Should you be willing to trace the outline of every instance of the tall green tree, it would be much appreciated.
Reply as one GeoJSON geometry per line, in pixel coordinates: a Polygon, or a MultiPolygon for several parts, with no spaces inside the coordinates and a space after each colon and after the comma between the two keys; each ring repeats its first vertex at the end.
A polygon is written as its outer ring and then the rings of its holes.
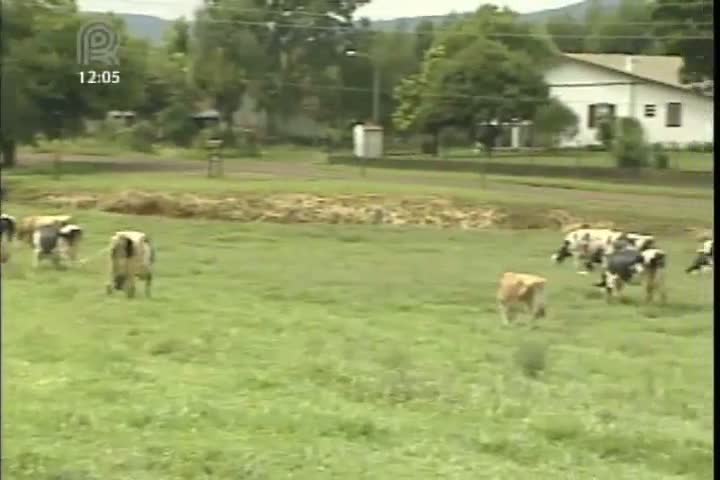
{"type": "Polygon", "coordinates": [[[76,59],[76,35],[88,17],[78,13],[74,2],[69,0],[56,0],[52,2],[22,2],[18,0],[7,0],[3,2],[2,21],[4,26],[2,48],[2,129],[0,138],[4,165],[14,165],[17,142],[30,142],[38,132],[51,138],[76,134],[82,131],[85,119],[102,116],[109,108],[131,109],[142,102],[147,46],[144,42],[129,39],[120,20],[108,17],[120,39],[119,62],[120,82],[112,84],[81,84],[79,70],[109,68],[105,66],[79,66],[76,59]]]}
{"type": "Polygon", "coordinates": [[[706,0],[681,2],[668,0],[655,0],[652,18],[655,23],[654,34],[671,37],[666,42],[669,53],[682,56],[684,63],[682,71],[683,80],[689,83],[710,80],[714,79],[714,29],[713,25],[714,5],[713,0],[706,0]]]}
{"type": "MultiPolygon", "coordinates": [[[[238,75],[244,72],[248,80],[245,87],[267,113],[271,131],[278,116],[290,114],[302,108],[307,96],[313,96],[313,85],[335,81],[338,73],[330,67],[339,65],[346,32],[352,28],[352,16],[355,10],[368,0],[351,0],[340,2],[333,0],[300,0],[293,2],[269,2],[265,0],[229,0],[221,3],[206,1],[205,7],[199,12],[196,31],[198,55],[219,51],[225,67],[238,75]]],[[[230,96],[240,93],[239,85],[225,83],[230,96]]]]}
{"type": "Polygon", "coordinates": [[[507,121],[516,118],[531,119],[535,111],[548,97],[548,88],[543,79],[543,68],[549,65],[553,57],[553,48],[549,39],[528,36],[537,33],[530,26],[520,23],[512,11],[482,6],[474,16],[441,33],[426,55],[420,72],[406,78],[395,91],[399,105],[392,119],[399,130],[417,130],[437,137],[441,129],[450,126],[465,129],[472,136],[478,136],[477,124],[507,121]],[[518,32],[522,35],[499,35],[518,32]]]}
{"type": "Polygon", "coordinates": [[[585,41],[587,52],[600,53],[643,54],[662,53],[661,45],[655,40],[652,24],[652,8],[647,4],[633,0],[622,0],[617,8],[597,16],[588,25],[590,31],[585,41]]]}

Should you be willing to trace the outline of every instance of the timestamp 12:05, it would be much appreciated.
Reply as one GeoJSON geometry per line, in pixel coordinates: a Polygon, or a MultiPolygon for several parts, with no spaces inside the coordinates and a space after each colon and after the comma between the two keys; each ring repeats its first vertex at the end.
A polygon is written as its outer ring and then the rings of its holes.
{"type": "Polygon", "coordinates": [[[113,71],[105,70],[99,71],[89,70],[87,71],[82,71],[78,72],[79,78],[81,84],[116,84],[120,82],[120,71],[113,71]]]}

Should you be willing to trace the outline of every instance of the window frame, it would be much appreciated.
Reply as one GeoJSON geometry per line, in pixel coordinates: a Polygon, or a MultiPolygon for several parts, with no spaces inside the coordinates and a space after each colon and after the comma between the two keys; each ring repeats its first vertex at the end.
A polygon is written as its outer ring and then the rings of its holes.
{"type": "Polygon", "coordinates": [[[669,128],[677,128],[682,127],[682,102],[667,102],[666,107],[666,111],[665,126],[669,128]],[[677,122],[671,122],[671,107],[677,106],[677,122]]]}

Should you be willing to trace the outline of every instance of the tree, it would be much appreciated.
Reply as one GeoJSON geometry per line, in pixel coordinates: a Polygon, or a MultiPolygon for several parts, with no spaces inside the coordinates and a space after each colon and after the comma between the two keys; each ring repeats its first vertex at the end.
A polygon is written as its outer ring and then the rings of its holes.
{"type": "Polygon", "coordinates": [[[83,130],[85,119],[102,116],[108,108],[132,108],[142,101],[143,91],[146,46],[145,42],[130,40],[118,18],[108,17],[120,39],[119,55],[121,78],[120,83],[85,85],[80,83],[79,69],[100,69],[96,66],[80,67],[76,60],[76,36],[87,17],[78,13],[73,1],[57,0],[51,4],[8,0],[3,3],[2,21],[9,26],[3,33],[2,131],[1,138],[4,165],[14,165],[17,142],[31,142],[38,132],[51,138],[77,134],[83,130]]]}
{"type": "MultiPolygon", "coordinates": [[[[199,55],[209,53],[221,56],[224,68],[233,74],[223,75],[226,79],[242,73],[253,73],[245,87],[268,116],[268,128],[272,134],[277,116],[290,114],[300,109],[308,96],[323,98],[311,90],[322,81],[333,81],[334,72],[327,67],[337,66],[344,55],[343,46],[347,31],[352,30],[352,16],[355,10],[368,0],[351,0],[340,2],[333,0],[300,0],[293,2],[269,2],[265,0],[231,0],[224,2],[208,2],[198,15],[196,33],[199,55]]],[[[222,89],[228,89],[227,96],[237,95],[240,91],[239,85],[225,83],[222,89]]]]}
{"type": "Polygon", "coordinates": [[[539,107],[536,112],[533,120],[534,130],[537,142],[542,146],[546,148],[552,148],[557,147],[560,141],[564,139],[572,139],[578,132],[579,119],[575,112],[557,99],[551,98],[547,103],[539,107]]]}
{"type": "MultiPolygon", "coordinates": [[[[552,57],[552,46],[547,39],[531,39],[526,35],[532,31],[530,27],[517,22],[516,15],[508,10],[501,11],[494,7],[481,7],[474,16],[438,36],[426,54],[420,73],[409,76],[401,82],[395,92],[399,104],[393,116],[394,125],[400,130],[417,130],[437,137],[442,128],[450,126],[465,129],[473,138],[478,136],[477,125],[533,118],[536,108],[548,98],[548,88],[544,81],[542,71],[552,57]],[[523,36],[493,36],[504,32],[525,32],[523,36]]],[[[483,129],[488,135],[483,138],[490,152],[497,134],[497,128],[483,129]]]]}
{"type": "Polygon", "coordinates": [[[547,32],[554,43],[560,51],[567,53],[582,53],[586,51],[586,47],[585,42],[590,33],[590,29],[587,23],[579,21],[567,14],[549,19],[545,26],[547,32]]]}
{"type": "Polygon", "coordinates": [[[668,0],[655,0],[652,18],[655,23],[655,35],[672,37],[666,41],[668,53],[682,56],[684,63],[682,70],[682,80],[689,83],[713,80],[714,76],[714,67],[713,12],[714,4],[712,0],[680,2],[668,0]]]}
{"type": "Polygon", "coordinates": [[[622,0],[618,7],[612,11],[598,15],[593,18],[593,22],[588,24],[589,33],[585,41],[586,51],[594,53],[648,54],[653,53],[661,53],[661,46],[654,38],[652,23],[652,10],[650,6],[636,0],[622,0]]]}

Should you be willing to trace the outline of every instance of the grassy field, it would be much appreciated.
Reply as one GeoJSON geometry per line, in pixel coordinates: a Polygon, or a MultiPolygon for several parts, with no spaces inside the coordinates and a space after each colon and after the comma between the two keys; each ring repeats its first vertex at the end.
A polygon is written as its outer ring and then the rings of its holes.
{"type": "MultiPolygon", "coordinates": [[[[97,480],[408,478],[419,479],[706,479],[712,477],[713,391],[713,289],[711,277],[687,277],[682,271],[697,247],[680,226],[712,216],[712,198],[676,198],[656,192],[645,197],[638,220],[676,225],[675,233],[659,239],[670,256],[668,306],[643,305],[640,287],[629,288],[627,302],[609,306],[591,284],[596,280],[548,262],[561,237],[557,231],[462,231],[382,226],[241,224],[230,222],[121,215],[89,210],[73,212],[88,231],[83,254],[93,257],[86,265],[66,271],[30,270],[30,250],[23,246],[3,269],[4,475],[14,480],[97,480]],[[159,251],[153,299],[105,296],[105,258],[94,257],[114,230],[141,228],[154,238],[159,251]],[[525,324],[503,327],[493,301],[497,278],[504,269],[539,273],[549,278],[550,315],[534,329],[525,324]],[[537,377],[527,374],[534,366],[541,371],[537,377]]],[[[500,184],[483,191],[354,180],[207,179],[163,174],[97,174],[69,176],[55,182],[38,175],[12,178],[15,198],[2,209],[17,216],[47,211],[32,198],[39,192],[111,192],[130,188],[212,195],[290,191],[337,193],[383,192],[388,195],[446,195],[481,203],[506,201],[517,209],[560,204],[525,186],[500,184]]],[[[628,192],[607,192],[571,206],[585,213],[609,214],[627,199],[628,192]]]]}

